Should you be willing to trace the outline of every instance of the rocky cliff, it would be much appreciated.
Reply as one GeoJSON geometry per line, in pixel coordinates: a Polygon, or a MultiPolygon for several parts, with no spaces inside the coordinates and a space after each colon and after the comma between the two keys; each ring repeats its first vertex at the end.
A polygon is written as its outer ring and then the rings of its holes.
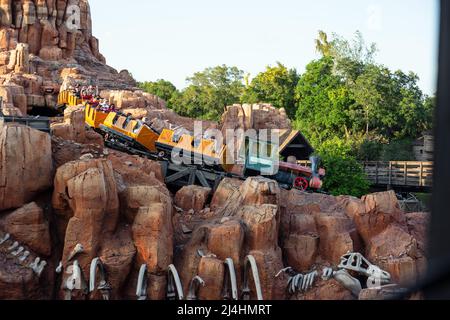
{"type": "Polygon", "coordinates": [[[99,40],[92,35],[92,22],[88,0],[1,0],[0,5],[0,93],[4,101],[3,111],[5,114],[24,115],[33,108],[53,108],[56,104],[56,95],[59,90],[75,82],[82,84],[93,84],[105,89],[135,89],[136,83],[126,70],[119,72],[107,65],[104,56],[99,52],[99,40]]]}
{"type": "MultiPolygon", "coordinates": [[[[196,275],[205,283],[188,296],[203,300],[231,298],[229,265],[235,266],[238,295],[247,294],[254,300],[258,295],[258,287],[251,282],[258,279],[263,299],[311,300],[316,299],[376,299],[386,297],[392,291],[415,282],[426,270],[425,249],[426,245],[425,232],[428,213],[403,213],[393,192],[371,194],[360,199],[280,189],[277,183],[262,177],[251,177],[244,181],[225,178],[215,190],[194,186],[171,191],[164,183],[161,163],[105,148],[101,135],[85,129],[83,107],[66,108],[63,121],[52,124],[52,136],[20,125],[0,123],[0,299],[135,299],[139,279],[147,279],[147,284],[139,294],[140,298],[163,299],[174,294],[174,286],[167,270],[173,266],[178,270],[182,290],[187,296],[196,275]],[[385,275],[389,271],[391,287],[368,288],[369,281],[385,275]],[[356,257],[350,264],[361,267],[356,271],[345,266],[345,255],[352,252],[364,255],[368,260],[356,257]],[[248,276],[248,264],[254,262],[258,271],[248,276]]],[[[193,130],[194,119],[182,118],[165,107],[165,102],[157,97],[133,90],[134,82],[127,72],[118,72],[107,66],[98,49],[98,40],[93,36],[88,2],[83,0],[0,0],[0,94],[4,99],[3,112],[9,114],[25,114],[35,107],[52,108],[57,90],[73,82],[96,83],[105,90],[100,94],[134,117],[150,119],[161,128],[175,124],[193,130]]],[[[235,105],[227,107],[221,123],[205,122],[203,128],[214,127],[225,132],[229,129],[290,129],[291,125],[284,111],[265,105],[235,105]]]]}
{"type": "MultiPolygon", "coordinates": [[[[379,299],[392,289],[367,289],[365,283],[355,291],[351,284],[340,278],[326,279],[319,276],[327,267],[338,271],[342,256],[350,252],[358,252],[391,275],[390,281],[401,287],[415,282],[427,267],[424,256],[426,213],[407,214],[401,211],[394,192],[367,195],[361,199],[281,190],[276,182],[260,177],[254,177],[246,180],[224,179],[216,191],[196,186],[185,187],[175,193],[171,192],[163,182],[160,163],[105,148],[99,139],[87,144],[47,135],[19,125],[6,124],[0,130],[0,299],[103,299],[105,292],[110,299],[136,299],[136,290],[141,266],[146,266],[148,284],[146,293],[147,299],[164,299],[168,292],[167,271],[170,264],[177,268],[185,296],[189,291],[191,280],[197,275],[206,282],[196,293],[198,299],[222,299],[227,276],[226,258],[234,262],[239,293],[246,288],[244,284],[246,257],[250,255],[256,260],[263,299],[379,299]],[[106,276],[105,282],[92,292],[87,291],[92,261],[99,261],[106,276]],[[314,281],[304,287],[298,278],[278,272],[290,266],[298,274],[316,274],[314,281]],[[74,268],[79,268],[80,287],[69,287],[74,280],[74,268]]],[[[256,298],[256,287],[250,282],[249,292],[252,299],[256,298]]]]}

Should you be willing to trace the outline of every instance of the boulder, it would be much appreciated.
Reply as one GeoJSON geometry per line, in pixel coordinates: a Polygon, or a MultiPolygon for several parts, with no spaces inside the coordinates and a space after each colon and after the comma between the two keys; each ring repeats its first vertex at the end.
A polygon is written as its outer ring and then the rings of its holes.
{"type": "Polygon", "coordinates": [[[54,136],[59,137],[65,140],[68,140],[83,144],[95,144],[100,146],[104,145],[103,137],[99,134],[91,130],[87,130],[85,126],[85,118],[84,107],[80,106],[73,107],[67,107],[64,113],[64,123],[56,123],[51,125],[52,132],[54,136]]]}
{"type": "Polygon", "coordinates": [[[278,223],[277,218],[278,210],[277,205],[265,204],[257,207],[249,206],[245,206],[239,211],[237,216],[240,217],[246,226],[246,244],[250,250],[275,250],[278,246],[278,223]]]}
{"type": "Polygon", "coordinates": [[[208,188],[192,185],[190,186],[186,186],[181,189],[176,193],[175,198],[175,205],[185,211],[195,210],[193,211],[198,212],[205,208],[208,198],[212,190],[208,188]]]}
{"type": "Polygon", "coordinates": [[[320,238],[320,256],[334,265],[339,264],[341,257],[346,253],[354,251],[353,241],[350,232],[353,226],[352,221],[343,215],[340,216],[336,214],[321,213],[316,215],[316,222],[320,238]]]}
{"type": "Polygon", "coordinates": [[[205,282],[205,287],[200,287],[198,295],[199,300],[223,300],[222,293],[225,270],[223,261],[216,258],[204,257],[200,261],[198,268],[198,274],[205,282]]]}
{"type": "MultiPolygon", "coordinates": [[[[123,299],[123,289],[125,285],[132,268],[133,263],[136,253],[136,249],[133,240],[130,227],[121,225],[118,229],[116,233],[107,235],[102,241],[101,248],[99,252],[99,256],[107,271],[107,281],[112,286],[111,299],[123,299]]],[[[102,297],[97,296],[97,300],[102,297]]]]}
{"type": "Polygon", "coordinates": [[[368,244],[371,238],[383,232],[390,224],[395,223],[402,225],[406,225],[406,220],[405,215],[401,210],[396,195],[394,191],[388,191],[390,192],[385,192],[368,195],[362,198],[365,208],[365,212],[359,212],[354,218],[355,223],[362,238],[368,244]]]}
{"type": "Polygon", "coordinates": [[[37,204],[33,202],[24,206],[17,210],[0,218],[0,226],[5,232],[9,233],[22,244],[26,245],[36,253],[46,257],[50,256],[52,250],[49,229],[49,225],[45,218],[43,211],[37,204]]]}
{"type": "Polygon", "coordinates": [[[91,261],[98,256],[101,247],[102,239],[116,232],[119,216],[119,201],[111,162],[99,159],[88,160],[71,162],[59,168],[56,173],[52,203],[58,218],[59,230],[65,231],[63,257],[64,266],[67,267],[67,261],[73,250],[79,244],[83,245],[84,251],[77,258],[84,273],[88,274],[91,261]]]}
{"type": "Polygon", "coordinates": [[[351,300],[355,300],[351,292],[340,284],[340,283],[333,279],[326,281],[317,278],[316,282],[311,290],[304,293],[300,293],[296,294],[295,300],[309,300],[307,301],[316,300],[333,300],[340,301],[351,300]]]}
{"type": "Polygon", "coordinates": [[[157,274],[164,273],[172,262],[173,252],[173,234],[171,218],[172,207],[165,202],[151,204],[147,207],[141,207],[137,214],[132,227],[134,244],[137,248],[137,257],[136,262],[139,266],[143,264],[147,264],[148,272],[157,274]]]}
{"type": "Polygon", "coordinates": [[[52,186],[53,172],[53,165],[51,149],[51,141],[49,135],[24,126],[13,124],[6,124],[0,127],[0,211],[8,209],[18,208],[29,202],[38,194],[48,189],[52,186]]]}

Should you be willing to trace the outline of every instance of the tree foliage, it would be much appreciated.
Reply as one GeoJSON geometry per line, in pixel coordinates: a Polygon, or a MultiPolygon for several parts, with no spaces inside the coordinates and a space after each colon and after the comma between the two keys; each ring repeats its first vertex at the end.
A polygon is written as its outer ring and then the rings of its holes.
{"type": "Polygon", "coordinates": [[[154,82],[147,82],[139,83],[139,87],[146,92],[155,95],[168,102],[169,102],[174,95],[177,91],[177,89],[170,81],[166,81],[166,80],[161,79],[154,82]]]}
{"type": "Polygon", "coordinates": [[[295,115],[296,104],[295,97],[295,90],[299,77],[295,69],[289,69],[279,62],[274,67],[268,66],[265,71],[258,74],[246,88],[240,100],[244,103],[269,103],[278,108],[284,108],[292,119],[295,115]]]}
{"type": "Polygon", "coordinates": [[[174,110],[181,115],[196,118],[212,120],[218,120],[223,113],[225,107],[232,104],[239,102],[244,89],[243,80],[243,71],[235,67],[230,67],[224,65],[206,69],[201,72],[197,72],[191,77],[187,79],[189,86],[172,97],[171,104],[174,110]]]}
{"type": "Polygon", "coordinates": [[[319,148],[317,152],[322,160],[322,164],[326,171],[326,178],[324,181],[324,189],[336,196],[341,195],[351,195],[356,197],[360,197],[368,193],[370,184],[362,167],[355,157],[353,155],[353,149],[351,145],[343,141],[342,139],[334,138],[323,143],[319,148]]]}

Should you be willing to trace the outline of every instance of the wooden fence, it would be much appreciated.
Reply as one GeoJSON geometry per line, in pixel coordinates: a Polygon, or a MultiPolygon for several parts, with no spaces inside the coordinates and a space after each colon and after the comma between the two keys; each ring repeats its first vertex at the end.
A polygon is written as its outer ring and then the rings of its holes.
{"type": "Polygon", "coordinates": [[[364,169],[370,181],[375,185],[399,186],[418,187],[432,187],[433,179],[432,181],[433,173],[433,162],[398,161],[386,162],[363,162],[364,169]]]}
{"type": "MultiPolygon", "coordinates": [[[[384,162],[376,161],[371,161],[369,162],[363,162],[362,164],[370,182],[374,185],[397,186],[427,188],[432,187],[433,182],[432,178],[433,174],[433,162],[401,161],[384,162]]],[[[310,161],[300,161],[299,164],[306,166],[310,166],[310,161]]]]}

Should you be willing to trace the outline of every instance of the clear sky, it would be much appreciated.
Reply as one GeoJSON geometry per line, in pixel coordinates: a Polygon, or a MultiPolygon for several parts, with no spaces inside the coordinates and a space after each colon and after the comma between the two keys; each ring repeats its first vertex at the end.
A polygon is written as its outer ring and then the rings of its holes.
{"type": "Polygon", "coordinates": [[[329,33],[335,32],[349,39],[359,29],[367,42],[376,42],[379,49],[377,61],[393,69],[413,71],[419,75],[421,88],[428,94],[435,93],[436,83],[439,8],[436,0],[223,0],[90,0],[94,35],[100,39],[100,51],[106,56],[108,64],[116,68],[129,70],[138,81],[153,81],[161,78],[171,81],[180,89],[186,85],[185,78],[208,67],[224,64],[238,67],[254,76],[268,65],[273,65],[278,61],[303,73],[307,63],[319,56],[315,51],[314,41],[319,29],[329,33]]]}

